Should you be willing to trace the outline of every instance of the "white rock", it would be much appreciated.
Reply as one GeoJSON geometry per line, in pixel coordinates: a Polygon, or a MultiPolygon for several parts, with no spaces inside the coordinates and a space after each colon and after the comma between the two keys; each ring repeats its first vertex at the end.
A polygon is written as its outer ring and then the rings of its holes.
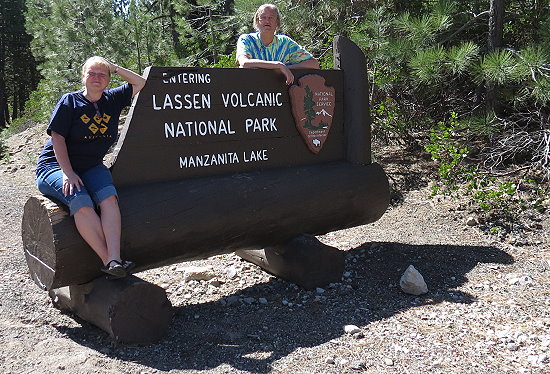
{"type": "Polygon", "coordinates": [[[406,270],[402,276],[400,282],[400,286],[404,293],[415,295],[419,295],[427,293],[428,289],[423,277],[414,267],[412,264],[406,270]]]}
{"type": "Polygon", "coordinates": [[[236,268],[234,267],[229,267],[226,271],[227,276],[231,279],[235,278],[238,272],[236,268]]]}
{"type": "Polygon", "coordinates": [[[207,281],[212,279],[216,276],[211,266],[200,267],[196,266],[189,266],[184,269],[184,279],[188,281],[189,280],[203,280],[207,281]]]}
{"type": "Polygon", "coordinates": [[[345,333],[352,334],[356,334],[361,332],[361,329],[358,327],[354,325],[347,325],[343,327],[345,328],[344,329],[345,333]]]}
{"type": "Polygon", "coordinates": [[[509,273],[506,277],[508,280],[508,284],[513,285],[518,285],[516,284],[523,285],[528,285],[533,284],[533,279],[528,275],[521,275],[513,273],[509,273]]]}
{"type": "Polygon", "coordinates": [[[385,358],[384,360],[384,364],[388,366],[393,366],[394,364],[393,360],[389,358],[385,358]]]}
{"type": "Polygon", "coordinates": [[[366,368],[366,364],[364,361],[358,360],[356,361],[351,362],[350,367],[351,369],[356,370],[362,370],[366,368]]]}
{"type": "Polygon", "coordinates": [[[467,225],[472,227],[477,225],[478,223],[477,219],[475,217],[469,216],[466,221],[466,223],[467,225]]]}

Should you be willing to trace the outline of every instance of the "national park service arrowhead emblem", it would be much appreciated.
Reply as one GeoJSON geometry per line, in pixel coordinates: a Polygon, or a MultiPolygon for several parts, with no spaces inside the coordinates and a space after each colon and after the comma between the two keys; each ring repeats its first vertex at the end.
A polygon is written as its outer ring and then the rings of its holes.
{"type": "Polygon", "coordinates": [[[301,77],[298,81],[298,85],[294,85],[290,87],[289,92],[292,110],[296,126],[307,146],[312,152],[316,154],[320,152],[328,136],[332,123],[335,106],[335,88],[326,86],[325,80],[322,76],[312,74],[301,77]]]}

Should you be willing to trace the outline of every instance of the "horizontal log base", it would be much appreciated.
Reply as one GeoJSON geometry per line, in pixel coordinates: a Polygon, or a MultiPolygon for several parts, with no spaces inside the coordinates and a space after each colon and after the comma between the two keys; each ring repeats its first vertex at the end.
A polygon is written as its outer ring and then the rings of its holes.
{"type": "Polygon", "coordinates": [[[343,274],[344,266],[344,254],[336,248],[323,244],[313,236],[304,234],[296,237],[278,246],[257,250],[241,250],[234,252],[240,257],[259,266],[266,271],[271,274],[296,284],[308,290],[324,286],[331,283],[340,282],[343,274]]]}
{"type": "MultiPolygon", "coordinates": [[[[356,165],[345,162],[333,163],[296,168],[280,169],[207,178],[191,179],[175,182],[128,187],[119,189],[119,201],[122,217],[122,258],[136,262],[136,271],[243,250],[259,249],[276,246],[304,233],[316,235],[373,222],[380,218],[389,204],[389,187],[387,177],[379,164],[356,165]]],[[[99,258],[80,236],[71,217],[59,206],[46,198],[37,196],[29,199],[24,209],[22,227],[23,244],[31,276],[39,286],[47,290],[70,285],[86,283],[101,275],[99,258]]]]}
{"type": "Polygon", "coordinates": [[[172,306],[166,295],[164,289],[134,276],[128,276],[124,278],[113,280],[102,276],[89,283],[64,287],[50,290],[49,294],[55,307],[64,311],[69,311],[107,332],[116,343],[140,344],[150,344],[158,341],[166,335],[173,313],[172,306]]]}

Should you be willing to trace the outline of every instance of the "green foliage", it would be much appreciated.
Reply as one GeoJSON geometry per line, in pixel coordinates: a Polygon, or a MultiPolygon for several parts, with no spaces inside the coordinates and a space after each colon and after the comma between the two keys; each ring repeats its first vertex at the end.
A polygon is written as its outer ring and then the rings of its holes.
{"type": "Polygon", "coordinates": [[[218,57],[218,61],[210,66],[211,67],[224,68],[233,68],[237,67],[236,62],[236,51],[233,51],[231,54],[227,55],[219,55],[218,57]]]}
{"type": "Polygon", "coordinates": [[[461,75],[467,73],[468,69],[476,60],[479,54],[479,47],[474,43],[469,41],[457,46],[453,46],[447,50],[446,56],[447,60],[449,73],[453,75],[461,75]]]}
{"type": "Polygon", "coordinates": [[[483,175],[478,175],[476,179],[472,180],[467,187],[468,192],[481,212],[481,216],[492,233],[497,234],[510,229],[523,213],[531,211],[539,213],[545,213],[547,209],[547,204],[550,199],[549,191],[539,183],[530,178],[515,178],[511,180],[500,180],[494,177],[483,175]]]}
{"type": "Polygon", "coordinates": [[[514,82],[518,73],[517,67],[517,63],[511,51],[505,50],[496,50],[485,55],[480,62],[477,72],[477,78],[479,82],[485,81],[501,85],[514,82]]]}
{"type": "Polygon", "coordinates": [[[31,36],[26,33],[24,26],[24,15],[25,7],[24,1],[1,1],[0,6],[0,126],[0,131],[23,114],[24,105],[32,90],[36,88],[38,81],[38,76],[36,68],[36,63],[30,51],[30,44],[31,36]]]}
{"type": "Polygon", "coordinates": [[[548,186],[544,187],[532,178],[510,178],[506,179],[498,178],[480,170],[477,165],[465,162],[470,153],[468,147],[458,144],[459,134],[465,126],[458,121],[458,115],[453,112],[447,121],[438,123],[430,132],[430,142],[425,145],[425,149],[437,164],[440,178],[440,183],[434,185],[432,194],[440,193],[453,195],[458,194],[471,200],[483,221],[491,233],[496,234],[507,231],[520,216],[526,211],[533,210],[540,213],[544,213],[550,197],[548,186]]]}
{"type": "Polygon", "coordinates": [[[87,58],[94,55],[99,55],[123,64],[126,50],[125,34],[122,22],[114,16],[112,0],[97,0],[92,3],[84,0],[59,0],[55,1],[37,0],[27,0],[26,28],[34,37],[32,44],[33,54],[40,62],[39,69],[43,78],[38,89],[43,94],[38,97],[34,96],[28,104],[27,110],[40,115],[42,121],[46,119],[45,112],[51,111],[52,104],[61,94],[70,90],[76,90],[81,84],[80,70],[82,65],[87,58]]]}
{"type": "Polygon", "coordinates": [[[447,189],[451,191],[456,191],[459,187],[460,183],[472,178],[473,171],[472,167],[466,164],[464,160],[468,155],[468,148],[464,146],[458,146],[455,140],[459,126],[456,113],[452,112],[448,121],[438,123],[430,132],[430,142],[425,145],[425,149],[439,165],[438,169],[440,178],[447,189]]]}
{"type": "Polygon", "coordinates": [[[6,161],[9,159],[9,155],[8,150],[5,144],[4,138],[1,135],[0,138],[0,160],[6,161]]]}
{"type": "Polygon", "coordinates": [[[397,102],[392,97],[387,97],[382,101],[374,105],[371,109],[372,125],[372,135],[374,139],[384,140],[385,142],[389,142],[390,138],[399,139],[404,138],[407,131],[407,125],[401,117],[399,111],[400,109],[397,102]]]}

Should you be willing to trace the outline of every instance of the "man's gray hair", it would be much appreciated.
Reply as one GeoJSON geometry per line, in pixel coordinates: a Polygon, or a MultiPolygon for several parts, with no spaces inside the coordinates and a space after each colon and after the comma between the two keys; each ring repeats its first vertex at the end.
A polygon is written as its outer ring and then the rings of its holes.
{"type": "Polygon", "coordinates": [[[256,30],[259,31],[259,17],[263,10],[267,8],[274,10],[276,14],[277,18],[277,27],[279,28],[281,25],[281,19],[279,11],[276,5],[267,3],[260,6],[255,13],[253,21],[253,25],[256,30]]]}

